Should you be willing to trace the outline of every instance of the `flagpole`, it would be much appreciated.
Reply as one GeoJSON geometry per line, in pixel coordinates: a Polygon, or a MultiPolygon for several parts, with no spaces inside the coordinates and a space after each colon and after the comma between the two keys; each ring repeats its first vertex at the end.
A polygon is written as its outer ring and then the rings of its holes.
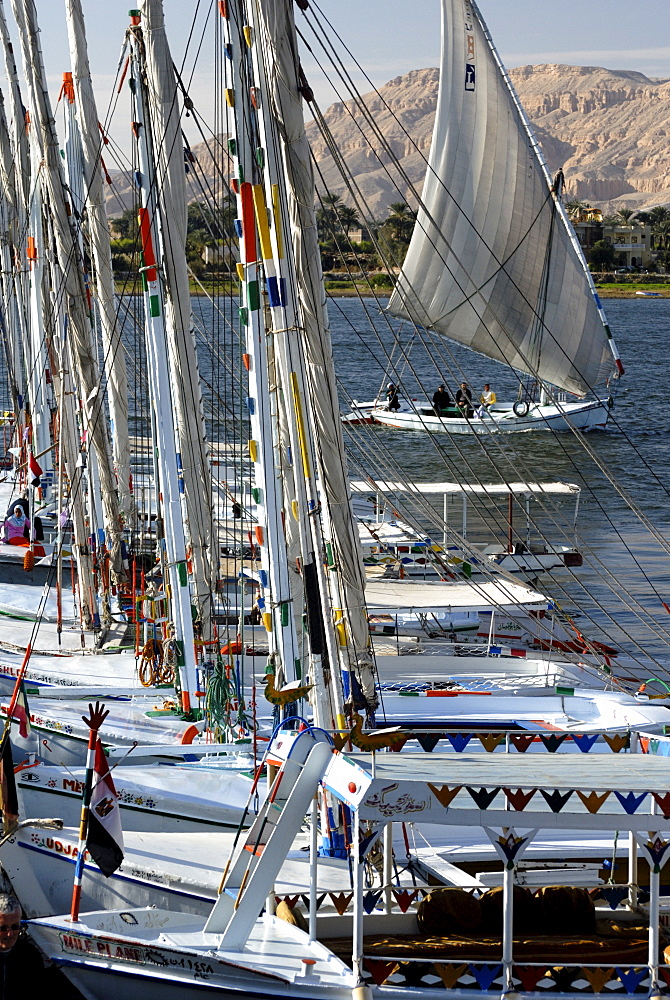
{"type": "Polygon", "coordinates": [[[92,791],[96,743],[100,727],[109,713],[101,703],[96,702],[95,709],[89,704],[90,719],[82,716],[83,720],[89,728],[89,737],[86,764],[86,772],[82,802],[78,848],[78,852],[75,864],[75,872],[71,905],[70,920],[74,923],[78,922],[88,829],[90,804],[92,791]]]}

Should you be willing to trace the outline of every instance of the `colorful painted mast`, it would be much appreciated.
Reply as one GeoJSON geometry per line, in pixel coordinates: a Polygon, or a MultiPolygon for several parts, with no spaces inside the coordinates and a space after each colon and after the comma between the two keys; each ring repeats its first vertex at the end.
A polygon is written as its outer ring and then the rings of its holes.
{"type": "Polygon", "coordinates": [[[140,198],[139,223],[144,262],[142,270],[145,308],[145,330],[150,394],[156,440],[158,481],[155,486],[163,517],[162,562],[166,575],[165,586],[169,587],[172,622],[177,649],[177,670],[183,710],[188,713],[196,708],[200,691],[195,652],[191,593],[187,563],[185,487],[174,419],[174,397],[169,365],[169,324],[174,314],[166,310],[166,301],[169,295],[163,262],[172,249],[164,243],[163,214],[158,205],[159,180],[154,154],[146,81],[145,43],[140,10],[130,10],[131,22],[127,37],[130,60],[128,80],[133,100],[133,129],[139,168],[136,175],[140,198]]]}

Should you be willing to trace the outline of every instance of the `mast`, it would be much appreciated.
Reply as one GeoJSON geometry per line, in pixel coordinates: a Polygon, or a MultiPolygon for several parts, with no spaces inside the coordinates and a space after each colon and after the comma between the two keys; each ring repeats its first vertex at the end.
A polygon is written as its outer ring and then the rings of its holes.
{"type": "Polygon", "coordinates": [[[81,414],[87,441],[93,442],[99,469],[106,538],[111,556],[110,564],[114,581],[125,581],[121,549],[119,513],[115,482],[111,465],[111,453],[95,349],[92,339],[91,318],[88,310],[81,263],[65,190],[59,146],[48,98],[34,0],[13,0],[13,9],[21,37],[26,75],[31,95],[31,103],[36,113],[35,135],[41,162],[44,166],[42,176],[49,198],[50,217],[67,306],[68,326],[78,391],[81,395],[81,414]]]}
{"type": "Polygon", "coordinates": [[[95,273],[96,301],[99,312],[104,362],[107,383],[113,455],[121,514],[127,524],[134,518],[135,507],[130,489],[130,448],[128,426],[128,386],[123,345],[116,306],[109,231],[103,191],[101,154],[102,140],[91,80],[86,43],[85,24],[80,0],[66,0],[66,14],[72,66],[73,104],[79,126],[79,136],[83,157],[83,201],[79,209],[85,212],[95,273]]]}
{"type": "MultiPolygon", "coordinates": [[[[304,128],[302,98],[310,95],[297,56],[298,47],[291,0],[251,0],[257,23],[254,44],[261,84],[267,89],[268,116],[275,124],[274,144],[286,186],[279,182],[279,196],[274,218],[281,218],[288,236],[284,249],[278,242],[279,227],[273,229],[277,274],[287,274],[285,314],[273,309],[275,323],[282,322],[305,360],[296,375],[298,400],[304,392],[304,405],[310,416],[304,426],[309,429],[318,493],[313,482],[306,482],[308,503],[320,505],[323,520],[320,528],[314,510],[309,511],[314,567],[318,581],[326,641],[333,671],[339,669],[346,681],[354,677],[359,690],[344,691],[354,701],[361,698],[370,712],[377,704],[364,595],[364,579],[358,537],[352,513],[316,225],[314,181],[309,147],[304,128]],[[321,531],[329,532],[330,552],[321,531]],[[291,289],[296,287],[295,299],[291,299],[291,289]]],[[[271,182],[268,203],[275,203],[271,182]]]]}
{"type": "MultiPolygon", "coordinates": [[[[147,66],[145,58],[145,38],[140,11],[133,8],[127,36],[130,55],[129,87],[133,96],[133,132],[137,146],[139,169],[137,176],[140,200],[139,221],[144,261],[143,274],[145,312],[145,330],[150,394],[156,438],[157,460],[156,496],[161,500],[164,529],[162,560],[166,585],[170,589],[174,636],[177,646],[177,669],[183,709],[187,713],[194,710],[199,693],[187,558],[186,526],[187,514],[187,492],[193,483],[186,484],[179,452],[175,392],[175,379],[171,379],[170,364],[175,359],[169,344],[174,341],[176,311],[167,305],[179,291],[170,290],[167,259],[176,247],[165,243],[166,210],[157,199],[160,186],[154,138],[148,107],[151,97],[147,82],[147,66]]],[[[211,491],[202,501],[211,504],[211,491]]],[[[161,141],[164,133],[159,133],[157,139],[161,141]]]]}
{"type": "Polygon", "coordinates": [[[162,0],[143,0],[146,86],[148,91],[148,121],[155,139],[156,181],[160,196],[162,255],[161,262],[165,275],[165,303],[166,327],[178,445],[178,462],[185,495],[188,557],[191,564],[195,600],[202,637],[209,641],[212,636],[212,595],[215,572],[211,554],[216,545],[213,535],[213,490],[196,347],[191,314],[189,281],[185,255],[187,220],[183,140],[175,74],[165,31],[162,0]]]}

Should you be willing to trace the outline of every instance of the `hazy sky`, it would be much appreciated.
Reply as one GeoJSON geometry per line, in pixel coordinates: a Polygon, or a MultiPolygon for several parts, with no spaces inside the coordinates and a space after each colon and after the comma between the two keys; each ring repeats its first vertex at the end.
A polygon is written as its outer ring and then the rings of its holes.
{"type": "MultiPolygon", "coordinates": [[[[504,63],[510,68],[529,63],[556,62],[640,71],[648,76],[670,78],[670,0],[647,0],[643,3],[617,0],[480,0],[480,8],[504,63]]],[[[329,19],[376,86],[410,70],[439,64],[440,0],[320,0],[311,2],[314,11],[329,19]]],[[[189,79],[198,47],[202,47],[191,86],[192,96],[206,118],[211,114],[212,16],[213,0],[164,0],[165,16],[175,62],[184,66],[189,79]]],[[[108,105],[128,17],[129,0],[83,0],[91,60],[101,119],[108,105]]],[[[41,26],[44,55],[52,96],[57,97],[62,71],[69,68],[63,0],[36,0],[41,26]]],[[[322,82],[308,52],[303,57],[304,67],[321,103],[327,105],[335,98],[322,82]]],[[[116,139],[124,143],[125,127],[120,124],[113,129],[116,139]]],[[[369,89],[352,67],[352,73],[363,90],[369,89]]],[[[11,0],[3,0],[7,15],[11,23],[11,0]]],[[[296,7],[298,25],[303,16],[296,7]]]]}

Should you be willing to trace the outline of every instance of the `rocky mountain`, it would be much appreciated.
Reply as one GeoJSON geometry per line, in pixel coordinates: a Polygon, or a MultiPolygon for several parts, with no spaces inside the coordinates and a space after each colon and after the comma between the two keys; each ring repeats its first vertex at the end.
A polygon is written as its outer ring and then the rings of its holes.
{"type": "MultiPolygon", "coordinates": [[[[536,132],[551,171],[563,167],[569,196],[595,203],[609,211],[625,207],[636,209],[670,202],[670,80],[650,80],[641,73],[559,65],[520,66],[509,74],[536,132]]],[[[389,82],[376,93],[365,95],[365,113],[348,104],[334,104],[324,115],[336,145],[375,217],[382,215],[391,202],[410,197],[411,185],[421,187],[434,119],[439,74],[437,68],[410,72],[389,82]],[[400,160],[404,182],[388,169],[391,152],[400,160]]],[[[315,123],[309,124],[308,129],[325,187],[347,197],[344,185],[315,123]]]]}
{"type": "MultiPolygon", "coordinates": [[[[593,203],[610,212],[622,208],[640,209],[670,203],[670,80],[653,80],[634,72],[562,65],[531,65],[510,70],[510,77],[529,116],[552,172],[562,166],[566,177],[568,196],[593,203]]],[[[306,126],[317,164],[317,188],[342,195],[351,205],[354,189],[372,217],[383,218],[392,202],[412,199],[412,188],[420,192],[433,128],[439,74],[436,68],[411,71],[390,81],[377,92],[366,94],[359,108],[351,102],[333,104],[323,115],[334,146],[352,178],[352,191],[348,191],[325,139],[314,121],[306,126]]],[[[203,146],[193,148],[205,175],[214,183],[213,161],[203,146]]],[[[131,197],[130,178],[116,176],[125,200],[131,197]]],[[[118,214],[118,186],[114,203],[110,203],[110,214],[118,214]]],[[[190,198],[199,197],[197,187],[190,187],[190,198]]],[[[220,174],[215,183],[220,190],[220,174]]]]}

